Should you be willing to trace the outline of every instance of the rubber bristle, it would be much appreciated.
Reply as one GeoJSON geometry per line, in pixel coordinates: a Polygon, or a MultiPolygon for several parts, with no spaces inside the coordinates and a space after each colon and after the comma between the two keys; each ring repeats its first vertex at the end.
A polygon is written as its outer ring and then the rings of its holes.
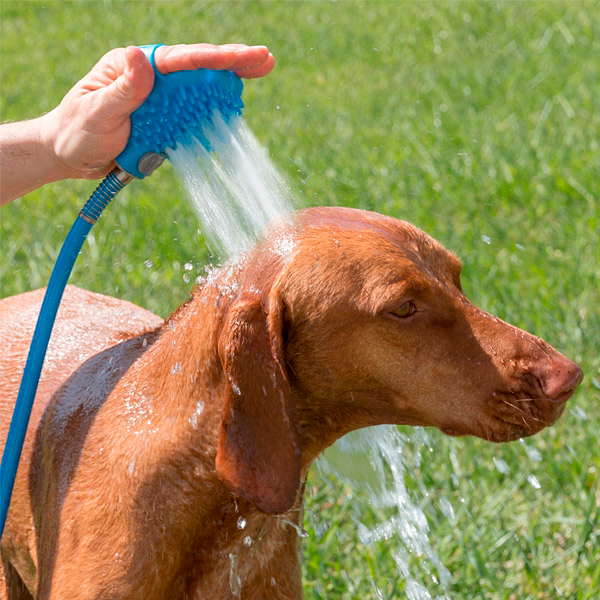
{"type": "Polygon", "coordinates": [[[226,122],[241,114],[243,106],[241,95],[243,85],[239,77],[229,71],[216,71],[200,69],[196,71],[186,71],[163,75],[157,75],[153,90],[146,100],[131,116],[131,131],[127,146],[117,159],[119,166],[131,174],[140,177],[146,176],[138,170],[138,161],[145,154],[150,152],[165,155],[168,148],[175,150],[177,144],[189,144],[193,136],[202,143],[208,152],[212,150],[208,141],[202,132],[204,126],[212,124],[214,115],[218,112],[226,122]]]}

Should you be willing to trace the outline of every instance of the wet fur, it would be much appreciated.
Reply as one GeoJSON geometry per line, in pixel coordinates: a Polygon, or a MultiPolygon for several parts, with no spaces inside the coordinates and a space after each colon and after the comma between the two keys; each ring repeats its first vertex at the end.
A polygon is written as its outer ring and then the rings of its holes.
{"type": "MultiPolygon", "coordinates": [[[[305,472],[321,451],[350,430],[383,423],[431,425],[453,435],[475,435],[498,442],[533,434],[556,421],[582,377],[579,368],[540,339],[500,321],[470,304],[460,289],[460,261],[437,242],[408,223],[364,211],[323,207],[300,212],[294,219],[273,224],[262,241],[241,261],[217,271],[166,321],[128,303],[68,286],[35,404],[2,543],[3,573],[0,583],[0,599],[85,599],[302,598],[297,527],[301,520],[305,472]],[[406,320],[393,312],[408,300],[419,310],[406,320]]],[[[4,440],[43,291],[35,291],[0,301],[0,331],[5,349],[0,358],[0,439],[4,440]]]]}

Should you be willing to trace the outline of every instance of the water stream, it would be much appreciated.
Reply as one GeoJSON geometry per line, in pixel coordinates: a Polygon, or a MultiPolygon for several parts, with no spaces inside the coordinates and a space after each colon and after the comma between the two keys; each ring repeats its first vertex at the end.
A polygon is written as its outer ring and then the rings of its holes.
{"type": "MultiPolygon", "coordinates": [[[[424,453],[432,450],[429,436],[424,428],[412,428],[412,434],[403,433],[396,426],[380,426],[356,431],[346,435],[332,446],[317,463],[317,467],[323,474],[333,474],[340,480],[353,488],[366,490],[369,503],[385,515],[384,519],[371,529],[355,518],[360,542],[368,547],[382,540],[393,540],[395,546],[391,553],[401,578],[405,583],[404,596],[410,600],[448,600],[447,591],[451,576],[430,544],[427,518],[419,504],[430,493],[412,477],[420,469],[424,453]],[[407,484],[410,480],[414,485],[415,491],[409,492],[407,484]]],[[[439,508],[446,518],[454,522],[454,509],[446,497],[438,498],[439,508]]],[[[314,523],[315,530],[320,531],[319,523],[314,523]]],[[[373,581],[374,589],[378,592],[377,584],[373,581]]]]}
{"type": "MultiPolygon", "coordinates": [[[[292,211],[297,203],[278,171],[241,116],[226,123],[217,115],[212,126],[205,128],[204,134],[214,151],[210,153],[196,140],[185,146],[180,146],[168,156],[186,187],[210,250],[222,262],[231,259],[248,248],[272,217],[292,211]]],[[[409,600],[445,599],[450,575],[431,547],[427,520],[416,499],[411,498],[405,483],[412,468],[418,468],[414,461],[429,444],[426,432],[417,428],[411,436],[401,433],[395,426],[360,430],[342,438],[319,459],[317,467],[325,473],[331,473],[355,488],[359,486],[368,490],[368,501],[384,511],[386,519],[370,530],[361,523],[359,505],[355,521],[361,542],[367,546],[383,539],[398,540],[393,555],[400,576],[406,583],[405,593],[409,600]],[[409,554],[419,556],[418,567],[409,566],[409,554]],[[350,473],[347,465],[363,465],[350,473]],[[413,457],[411,464],[403,458],[409,454],[413,457]]],[[[236,571],[236,557],[230,557],[232,566],[231,584],[234,595],[239,594],[240,584],[236,571]]],[[[316,531],[323,531],[318,515],[310,515],[316,531]]],[[[447,517],[452,517],[452,506],[447,501],[447,517]]]]}
{"type": "Polygon", "coordinates": [[[293,210],[295,204],[293,196],[276,168],[241,116],[233,118],[227,123],[218,115],[213,120],[213,124],[205,126],[203,133],[214,151],[209,152],[196,139],[186,146],[179,145],[175,151],[169,150],[169,158],[185,185],[210,250],[223,261],[244,251],[253,243],[266,225],[273,217],[293,210]]]}

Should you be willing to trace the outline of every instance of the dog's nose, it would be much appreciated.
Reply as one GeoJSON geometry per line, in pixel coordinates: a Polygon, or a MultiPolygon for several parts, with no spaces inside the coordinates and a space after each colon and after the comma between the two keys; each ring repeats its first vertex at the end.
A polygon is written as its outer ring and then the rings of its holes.
{"type": "Polygon", "coordinates": [[[539,381],[543,394],[550,400],[556,402],[564,402],[572,395],[583,379],[583,372],[579,366],[565,357],[557,353],[558,354],[539,362],[532,368],[532,373],[539,381]]]}

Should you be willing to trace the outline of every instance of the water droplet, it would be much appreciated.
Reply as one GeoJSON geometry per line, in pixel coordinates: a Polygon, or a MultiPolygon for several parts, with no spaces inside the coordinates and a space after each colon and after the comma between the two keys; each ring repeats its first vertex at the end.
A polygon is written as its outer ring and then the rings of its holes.
{"type": "Polygon", "coordinates": [[[530,485],[536,489],[541,489],[541,484],[535,475],[531,475],[527,477],[527,480],[530,485]]]}
{"type": "Polygon", "coordinates": [[[241,578],[238,573],[237,564],[237,556],[233,554],[229,554],[230,564],[230,587],[232,594],[235,598],[241,598],[241,578]]]}
{"type": "Polygon", "coordinates": [[[455,520],[455,515],[453,507],[449,499],[445,497],[440,497],[439,501],[440,509],[443,514],[447,518],[452,522],[456,521],[455,520]]]}
{"type": "Polygon", "coordinates": [[[570,409],[571,414],[572,414],[577,418],[582,421],[586,421],[587,419],[587,414],[584,409],[580,406],[576,405],[571,408],[570,409]]]}
{"type": "Polygon", "coordinates": [[[198,426],[198,418],[202,413],[204,410],[204,404],[201,400],[197,404],[196,409],[192,416],[189,418],[189,422],[195,430],[198,426]]]}
{"type": "Polygon", "coordinates": [[[152,268],[153,266],[153,261],[149,259],[145,261],[144,264],[147,268],[152,268]]]}
{"type": "Polygon", "coordinates": [[[177,362],[173,364],[171,368],[171,374],[173,375],[177,374],[181,374],[182,370],[182,364],[181,362],[177,362]]]}
{"type": "Polygon", "coordinates": [[[282,521],[295,529],[299,536],[299,537],[303,538],[307,538],[309,535],[307,531],[305,530],[299,525],[295,523],[288,519],[281,517],[279,517],[282,521]]]}
{"type": "Polygon", "coordinates": [[[494,457],[493,460],[494,464],[499,472],[500,472],[506,475],[510,473],[510,469],[508,465],[504,460],[500,458],[494,457]]]}
{"type": "Polygon", "coordinates": [[[539,452],[537,448],[529,446],[522,438],[519,441],[523,447],[529,459],[535,462],[540,462],[542,459],[541,453],[539,452]]]}
{"type": "Polygon", "coordinates": [[[243,541],[244,546],[249,548],[250,547],[252,546],[253,541],[251,537],[250,536],[246,536],[243,541]]]}
{"type": "Polygon", "coordinates": [[[237,528],[241,530],[243,530],[246,526],[247,522],[245,518],[241,516],[238,519],[237,524],[237,528]]]}

